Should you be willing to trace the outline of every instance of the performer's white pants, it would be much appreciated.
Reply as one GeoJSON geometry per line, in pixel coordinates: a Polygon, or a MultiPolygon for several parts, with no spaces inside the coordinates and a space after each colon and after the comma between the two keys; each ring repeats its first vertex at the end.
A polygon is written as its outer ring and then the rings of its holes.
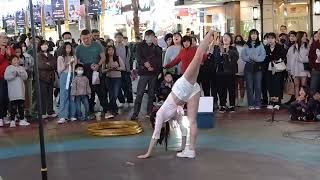
{"type": "Polygon", "coordinates": [[[188,102],[191,97],[192,97],[199,92],[200,92],[201,89],[198,83],[196,83],[193,85],[189,82],[186,80],[184,76],[182,76],[175,82],[173,86],[172,91],[176,96],[179,99],[185,102],[188,102]]]}

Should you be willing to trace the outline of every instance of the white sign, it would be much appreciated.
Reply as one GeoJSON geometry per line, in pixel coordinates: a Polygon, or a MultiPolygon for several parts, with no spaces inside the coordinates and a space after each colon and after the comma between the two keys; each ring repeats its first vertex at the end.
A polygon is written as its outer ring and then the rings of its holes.
{"type": "Polygon", "coordinates": [[[200,97],[198,112],[201,112],[199,113],[203,112],[212,113],[213,111],[213,97],[200,97]]]}

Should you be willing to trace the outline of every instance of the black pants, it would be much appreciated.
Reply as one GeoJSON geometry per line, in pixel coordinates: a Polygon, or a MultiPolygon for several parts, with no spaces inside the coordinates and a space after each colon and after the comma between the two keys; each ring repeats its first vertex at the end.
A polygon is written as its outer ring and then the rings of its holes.
{"type": "Polygon", "coordinates": [[[222,73],[218,73],[216,76],[217,91],[219,96],[220,106],[226,106],[228,93],[229,93],[229,105],[231,106],[235,106],[236,90],[235,82],[236,78],[236,76],[232,74],[222,73]]]}
{"type": "Polygon", "coordinates": [[[214,103],[216,104],[218,100],[217,93],[216,79],[215,76],[216,76],[215,73],[204,72],[200,72],[202,73],[198,76],[198,82],[202,87],[204,94],[204,96],[212,96],[214,99],[214,103]]]}
{"type": "Polygon", "coordinates": [[[10,101],[10,117],[11,121],[14,121],[15,119],[15,115],[16,117],[18,111],[19,116],[19,120],[23,120],[25,118],[24,113],[24,100],[13,100],[15,101],[10,101]]]}
{"type": "Polygon", "coordinates": [[[141,75],[139,80],[137,88],[137,94],[136,99],[134,105],[134,110],[133,117],[137,117],[139,114],[141,107],[143,97],[147,84],[148,86],[148,97],[147,110],[147,114],[151,115],[153,106],[153,101],[155,97],[155,88],[157,80],[157,76],[145,76],[141,75]]]}
{"type": "Polygon", "coordinates": [[[271,72],[267,70],[266,70],[262,72],[262,80],[261,85],[262,99],[262,103],[263,105],[267,105],[269,100],[268,96],[268,92],[270,96],[270,91],[268,91],[269,87],[268,89],[268,82],[270,82],[270,80],[271,72]]]}
{"type": "Polygon", "coordinates": [[[42,115],[46,115],[46,114],[50,115],[54,114],[53,105],[53,92],[54,84],[43,81],[40,80],[40,87],[41,101],[42,115]]]}
{"type": "Polygon", "coordinates": [[[118,99],[122,103],[128,102],[126,103],[133,103],[133,93],[132,86],[131,73],[129,72],[122,72],[121,74],[122,84],[118,99]]]}
{"type": "Polygon", "coordinates": [[[8,96],[8,94],[7,81],[3,79],[0,79],[0,119],[2,119],[7,116],[8,106],[9,101],[8,96]]]}
{"type": "Polygon", "coordinates": [[[278,97],[279,99],[279,101],[275,103],[278,104],[279,104],[283,96],[284,84],[284,72],[278,72],[274,74],[273,74],[270,72],[267,77],[267,87],[269,94],[270,97],[278,97]]]}

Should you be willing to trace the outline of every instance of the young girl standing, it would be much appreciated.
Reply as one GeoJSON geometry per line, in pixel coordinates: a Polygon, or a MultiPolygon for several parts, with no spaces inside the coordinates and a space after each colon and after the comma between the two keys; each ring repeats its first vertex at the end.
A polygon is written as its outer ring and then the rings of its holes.
{"type": "Polygon", "coordinates": [[[59,78],[60,88],[60,95],[59,118],[61,119],[57,122],[61,124],[66,122],[66,119],[70,118],[71,122],[72,121],[78,120],[75,118],[75,105],[72,100],[71,102],[70,91],[70,87],[71,81],[74,75],[75,63],[76,65],[73,49],[71,43],[67,42],[63,45],[63,49],[62,56],[58,56],[58,63],[57,70],[59,74],[60,80],[59,78]]]}
{"type": "Polygon", "coordinates": [[[11,120],[10,127],[16,127],[15,117],[17,114],[17,110],[19,114],[19,121],[20,119],[19,125],[22,126],[26,126],[30,125],[26,120],[24,116],[24,111],[25,91],[25,87],[24,82],[28,77],[27,73],[24,67],[20,66],[20,60],[18,56],[12,56],[11,61],[11,65],[6,68],[4,78],[6,79],[8,83],[8,92],[10,103],[10,118],[11,120]]]}

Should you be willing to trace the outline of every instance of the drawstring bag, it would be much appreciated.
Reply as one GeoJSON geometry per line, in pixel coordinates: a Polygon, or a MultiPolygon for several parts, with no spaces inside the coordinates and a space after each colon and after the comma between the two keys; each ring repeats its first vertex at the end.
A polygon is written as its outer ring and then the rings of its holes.
{"type": "Polygon", "coordinates": [[[100,83],[99,72],[97,71],[93,71],[92,78],[92,85],[99,85],[100,83]]]}

